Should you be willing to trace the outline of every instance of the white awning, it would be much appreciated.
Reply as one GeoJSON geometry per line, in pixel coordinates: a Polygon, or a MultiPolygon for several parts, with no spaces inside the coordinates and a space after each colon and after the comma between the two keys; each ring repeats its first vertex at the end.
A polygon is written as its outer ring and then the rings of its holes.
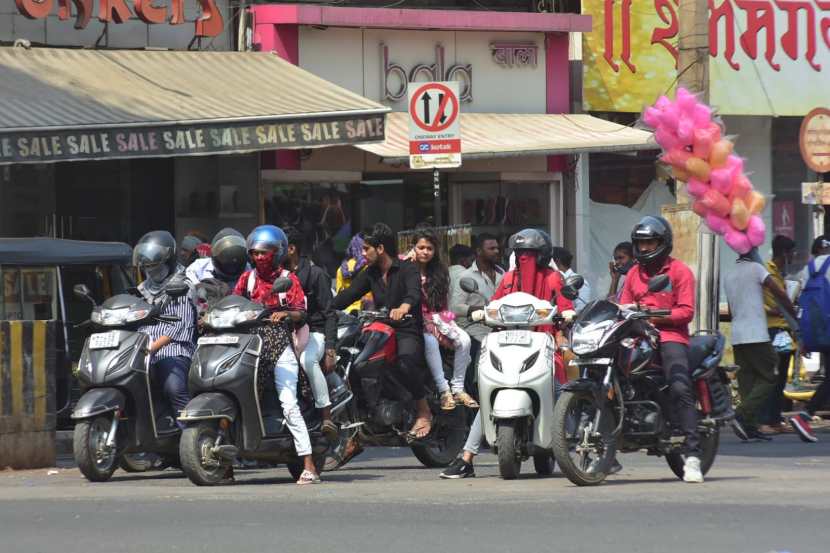
{"type": "Polygon", "coordinates": [[[0,164],[87,159],[195,155],[378,142],[383,139],[384,120],[389,108],[342,88],[286,62],[273,53],[241,52],[93,50],[3,47],[0,56],[0,164]]]}
{"type": "MultiPolygon", "coordinates": [[[[649,132],[625,126],[585,114],[502,114],[462,113],[460,117],[463,159],[481,159],[503,157],[572,154],[598,152],[625,152],[660,149],[649,132]]],[[[381,157],[386,163],[403,163],[409,158],[408,114],[400,112],[387,114],[386,140],[381,143],[358,145],[361,149],[381,157]]]]}

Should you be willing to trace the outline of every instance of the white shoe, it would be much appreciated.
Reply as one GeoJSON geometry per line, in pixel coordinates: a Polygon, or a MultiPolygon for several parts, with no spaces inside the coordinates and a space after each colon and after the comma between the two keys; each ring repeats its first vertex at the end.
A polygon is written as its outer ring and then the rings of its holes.
{"type": "Polygon", "coordinates": [[[703,483],[704,481],[703,475],[701,471],[699,458],[690,456],[686,458],[684,465],[684,474],[683,481],[691,483],[703,483]]]}

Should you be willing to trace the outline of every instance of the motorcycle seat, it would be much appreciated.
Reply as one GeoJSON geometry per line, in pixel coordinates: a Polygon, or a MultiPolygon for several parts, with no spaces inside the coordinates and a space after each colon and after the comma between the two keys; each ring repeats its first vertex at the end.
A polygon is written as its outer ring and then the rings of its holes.
{"type": "Polygon", "coordinates": [[[690,368],[693,372],[697,371],[708,357],[717,351],[720,338],[718,334],[710,334],[706,335],[695,335],[690,338],[689,351],[689,364],[690,368]]]}

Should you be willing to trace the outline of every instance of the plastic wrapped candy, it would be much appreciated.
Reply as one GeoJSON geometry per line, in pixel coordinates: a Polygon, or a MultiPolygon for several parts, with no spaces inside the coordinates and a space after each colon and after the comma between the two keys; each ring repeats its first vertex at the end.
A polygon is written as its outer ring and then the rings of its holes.
{"type": "Polygon", "coordinates": [[[732,153],[734,149],[734,144],[730,141],[726,139],[722,139],[714,144],[713,144],[711,153],[709,157],[709,161],[712,167],[717,168],[724,167],[726,164],[729,157],[732,153]]]}
{"type": "Polygon", "coordinates": [[[689,157],[686,163],[686,169],[688,173],[702,181],[707,182],[710,180],[711,166],[705,161],[695,157],[689,157]]]}
{"type": "Polygon", "coordinates": [[[746,235],[752,247],[757,247],[763,244],[766,231],[765,224],[762,218],[757,215],[753,215],[750,219],[746,231],[746,235]]]}
{"type": "Polygon", "coordinates": [[[743,231],[747,228],[751,214],[743,200],[736,198],[732,204],[730,214],[730,222],[735,229],[743,231]]]}
{"type": "Polygon", "coordinates": [[[709,186],[705,183],[695,178],[690,178],[687,182],[687,190],[690,195],[696,198],[702,198],[709,189],[709,186]]]}
{"type": "Polygon", "coordinates": [[[748,193],[745,197],[745,201],[748,211],[754,215],[760,214],[763,210],[766,204],[766,200],[764,196],[758,192],[753,190],[748,193]]]}
{"type": "Polygon", "coordinates": [[[752,245],[746,233],[731,228],[724,233],[724,239],[728,246],[739,254],[743,255],[747,253],[752,249],[752,245]]]}
{"type": "Polygon", "coordinates": [[[729,222],[726,218],[717,215],[711,212],[709,212],[705,217],[705,221],[707,225],[713,232],[717,234],[722,235],[726,232],[731,229],[729,222]]]}

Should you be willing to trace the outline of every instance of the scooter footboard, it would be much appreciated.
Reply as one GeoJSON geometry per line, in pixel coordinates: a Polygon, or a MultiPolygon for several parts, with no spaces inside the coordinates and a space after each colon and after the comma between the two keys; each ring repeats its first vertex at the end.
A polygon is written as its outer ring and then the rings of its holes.
{"type": "Polygon", "coordinates": [[[91,418],[102,414],[125,409],[127,404],[125,395],[119,389],[106,387],[108,388],[93,388],[86,391],[79,400],[72,413],[71,418],[77,420],[91,418]]]}
{"type": "Polygon", "coordinates": [[[491,413],[492,418],[501,419],[518,418],[530,416],[534,414],[532,397],[527,391],[519,389],[502,389],[497,392],[492,408],[491,413]]]}
{"type": "Polygon", "coordinates": [[[179,421],[187,422],[205,420],[226,419],[233,423],[238,415],[236,406],[233,400],[227,394],[212,392],[200,394],[193,398],[181,412],[178,418],[179,421]]]}

